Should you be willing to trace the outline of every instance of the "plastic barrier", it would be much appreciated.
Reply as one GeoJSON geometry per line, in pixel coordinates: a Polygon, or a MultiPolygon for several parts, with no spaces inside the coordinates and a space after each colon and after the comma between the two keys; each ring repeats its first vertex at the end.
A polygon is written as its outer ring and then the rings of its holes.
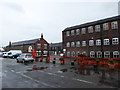
{"type": "MultiPolygon", "coordinates": [[[[83,66],[92,66],[96,64],[97,63],[99,67],[109,67],[110,69],[109,60],[111,60],[115,61],[116,65],[115,63],[114,68],[120,68],[120,58],[99,58],[85,57],[69,57],[61,56],[63,57],[59,56],[50,56],[49,55],[47,60],[46,58],[46,62],[50,62],[50,60],[54,61],[52,60],[59,61],[61,62],[59,63],[61,64],[65,64],[65,62],[73,62],[74,60],[74,63],[78,63],[78,65],[83,66]],[[64,61],[61,61],[58,59],[60,58],[64,58],[64,61]],[[95,61],[98,60],[99,60],[99,62],[95,61]]],[[[45,57],[42,58],[44,58],[47,57],[46,55],[45,57]]]]}

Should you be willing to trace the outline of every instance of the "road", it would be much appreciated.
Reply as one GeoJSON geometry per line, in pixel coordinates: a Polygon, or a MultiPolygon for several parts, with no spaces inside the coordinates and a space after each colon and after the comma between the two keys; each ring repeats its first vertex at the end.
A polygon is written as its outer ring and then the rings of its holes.
{"type": "Polygon", "coordinates": [[[96,70],[92,67],[81,67],[76,65],[74,66],[69,65],[71,64],[60,65],[58,62],[55,66],[51,63],[39,62],[29,63],[26,65],[25,65],[22,63],[16,63],[16,60],[14,59],[4,58],[0,58],[0,62],[2,62],[2,70],[0,71],[0,75],[2,71],[2,88],[114,88],[118,87],[118,71],[114,70],[115,71],[109,71],[108,69],[100,68],[97,70],[96,70]],[[36,66],[40,69],[38,70],[31,70],[33,66],[34,65],[38,65],[36,66]]]}

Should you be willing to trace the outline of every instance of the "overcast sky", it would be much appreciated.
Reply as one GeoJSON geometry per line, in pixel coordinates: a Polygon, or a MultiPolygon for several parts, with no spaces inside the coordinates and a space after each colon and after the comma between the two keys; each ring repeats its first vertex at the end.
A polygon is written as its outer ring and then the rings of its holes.
{"type": "Polygon", "coordinates": [[[49,43],[53,42],[54,43],[61,42],[62,40],[62,31],[66,28],[72,26],[81,24],[93,21],[110,17],[118,15],[118,1],[120,0],[107,0],[107,2],[104,1],[104,0],[100,2],[95,1],[89,2],[85,0],[84,1],[84,3],[82,0],[66,1],[47,1],[41,2],[44,0],[9,0],[1,0],[0,3],[0,36],[1,38],[0,43],[0,47],[8,45],[8,43],[9,41],[14,42],[18,41],[27,40],[38,38],[40,38],[40,34],[43,33],[44,37],[49,43]]]}

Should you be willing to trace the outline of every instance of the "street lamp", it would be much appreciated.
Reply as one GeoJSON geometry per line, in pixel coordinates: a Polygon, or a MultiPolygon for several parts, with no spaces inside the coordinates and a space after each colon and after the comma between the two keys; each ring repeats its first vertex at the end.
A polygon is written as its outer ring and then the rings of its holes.
{"type": "Polygon", "coordinates": [[[65,56],[66,49],[63,49],[63,53],[64,55],[62,56],[65,56]]]}

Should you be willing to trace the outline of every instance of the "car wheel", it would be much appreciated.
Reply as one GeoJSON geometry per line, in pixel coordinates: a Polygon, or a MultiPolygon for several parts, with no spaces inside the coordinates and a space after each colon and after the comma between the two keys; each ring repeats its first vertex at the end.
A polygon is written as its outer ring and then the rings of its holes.
{"type": "Polygon", "coordinates": [[[19,63],[18,59],[17,62],[18,63],[19,63]]]}

